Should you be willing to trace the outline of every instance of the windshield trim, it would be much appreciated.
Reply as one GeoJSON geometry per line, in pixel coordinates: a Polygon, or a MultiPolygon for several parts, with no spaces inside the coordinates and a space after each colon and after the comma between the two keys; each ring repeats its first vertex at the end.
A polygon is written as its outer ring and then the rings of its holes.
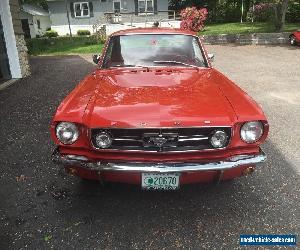
{"type": "MultiPolygon", "coordinates": [[[[100,66],[100,69],[111,69],[109,68],[105,68],[104,65],[105,60],[107,56],[107,50],[113,37],[119,36],[123,36],[142,35],[178,35],[189,36],[194,37],[197,41],[200,48],[201,52],[203,56],[205,67],[197,66],[195,64],[195,68],[203,69],[204,68],[211,68],[211,66],[207,57],[207,53],[206,55],[202,42],[200,40],[199,36],[190,34],[184,34],[173,32],[172,33],[160,32],[150,33],[144,32],[140,33],[138,31],[137,33],[133,33],[113,35],[110,36],[107,42],[107,46],[105,47],[104,56],[100,66]]],[[[181,66],[169,65],[167,66],[157,66],[160,67],[171,67],[180,68],[178,67],[186,68],[192,68],[187,66],[185,67],[184,66],[184,65],[181,66]]],[[[155,66],[144,66],[147,67],[157,67],[155,66]]],[[[134,68],[136,67],[132,67],[130,68],[134,68]]]]}

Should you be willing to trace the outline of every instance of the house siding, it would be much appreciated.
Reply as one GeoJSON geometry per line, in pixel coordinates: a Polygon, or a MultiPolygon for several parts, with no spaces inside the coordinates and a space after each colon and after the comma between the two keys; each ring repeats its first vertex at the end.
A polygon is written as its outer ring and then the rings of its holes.
{"type": "MultiPolygon", "coordinates": [[[[109,12],[113,12],[113,1],[100,2],[100,0],[94,1],[88,1],[93,3],[93,10],[94,16],[89,18],[78,18],[72,17],[70,13],[70,25],[92,25],[96,23],[98,19],[104,17],[104,13],[109,12]]],[[[53,26],[68,25],[65,2],[59,1],[49,1],[48,3],[50,14],[50,18],[53,26]]],[[[135,12],[135,7],[134,0],[129,0],[125,1],[121,1],[122,12],[135,12]]],[[[158,0],[158,10],[164,11],[168,11],[168,0],[158,0]]],[[[70,11],[70,3],[79,2],[75,1],[67,0],[67,6],[69,13],[70,11]]],[[[162,17],[167,18],[167,13],[163,14],[158,12],[160,20],[162,17]]],[[[152,15],[152,19],[158,19],[156,15],[152,15]]],[[[137,15],[134,19],[139,19],[137,15]]],[[[151,16],[148,17],[151,19],[151,16]]],[[[140,18],[142,21],[142,17],[140,18]]]]}
{"type": "MultiPolygon", "coordinates": [[[[70,4],[75,2],[77,1],[71,1],[67,0],[67,7],[69,12],[70,22],[71,25],[93,25],[97,20],[98,16],[103,15],[103,13],[107,10],[104,10],[105,5],[109,4],[107,3],[109,2],[102,3],[101,4],[99,0],[97,1],[88,1],[93,3],[93,9],[94,17],[84,18],[76,18],[71,16],[70,4]]],[[[66,6],[65,2],[56,1],[54,2],[48,2],[49,12],[50,10],[50,16],[51,22],[53,26],[66,25],[68,25],[68,22],[66,10],[66,6]]]]}

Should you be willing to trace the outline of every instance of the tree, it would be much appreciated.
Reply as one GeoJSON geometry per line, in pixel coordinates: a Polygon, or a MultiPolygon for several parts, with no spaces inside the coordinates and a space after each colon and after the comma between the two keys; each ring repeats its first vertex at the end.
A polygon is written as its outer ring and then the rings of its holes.
{"type": "MultiPolygon", "coordinates": [[[[236,22],[241,21],[245,19],[247,15],[247,11],[242,11],[242,15],[240,10],[249,10],[250,5],[258,4],[267,4],[270,6],[270,10],[272,17],[272,21],[274,24],[276,32],[281,32],[284,27],[286,15],[288,7],[289,0],[200,0],[169,0],[170,9],[173,9],[179,11],[185,8],[194,6],[198,8],[207,8],[209,15],[208,22],[212,23],[221,22],[223,23],[228,22],[236,22]]],[[[299,2],[300,0],[295,0],[299,2]]]]}
{"type": "Polygon", "coordinates": [[[288,7],[288,4],[289,0],[276,0],[273,7],[274,9],[274,20],[275,30],[278,32],[282,32],[284,27],[285,22],[285,18],[288,7]]]}
{"type": "Polygon", "coordinates": [[[207,22],[211,23],[226,22],[237,22],[241,20],[241,19],[245,19],[247,15],[247,11],[254,0],[200,0],[202,1],[196,0],[169,0],[169,9],[174,10],[178,12],[187,7],[207,8],[209,14],[207,22]],[[244,11],[241,18],[241,14],[242,5],[243,5],[244,11]]]}

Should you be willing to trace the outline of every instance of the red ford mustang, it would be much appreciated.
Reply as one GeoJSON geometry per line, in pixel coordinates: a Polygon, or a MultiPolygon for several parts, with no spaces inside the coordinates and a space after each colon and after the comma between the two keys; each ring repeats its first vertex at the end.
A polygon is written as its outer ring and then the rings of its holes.
{"type": "Polygon", "coordinates": [[[266,157],[260,146],[265,140],[269,129],[267,120],[261,109],[250,97],[231,81],[211,66],[212,55],[207,54],[199,38],[193,33],[181,30],[152,28],[125,30],[113,34],[108,40],[101,56],[94,58],[99,67],[84,79],[65,99],[58,108],[51,125],[52,137],[57,146],[52,159],[63,165],[67,172],[85,179],[90,179],[137,184],[144,189],[177,189],[181,184],[227,180],[251,173],[257,164],[265,161],[266,157]]]}
{"type": "Polygon", "coordinates": [[[290,44],[294,46],[295,45],[300,44],[300,30],[294,32],[289,36],[290,44]]]}

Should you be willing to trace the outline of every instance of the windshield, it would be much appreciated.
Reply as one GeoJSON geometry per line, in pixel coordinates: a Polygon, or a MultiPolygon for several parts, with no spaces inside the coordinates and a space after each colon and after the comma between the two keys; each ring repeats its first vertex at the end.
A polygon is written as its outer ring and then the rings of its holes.
{"type": "Polygon", "coordinates": [[[192,67],[208,67],[204,57],[197,38],[193,36],[189,35],[165,34],[140,34],[136,35],[131,35],[113,36],[110,40],[103,64],[103,68],[118,67],[159,66],[171,66],[192,67]]]}

